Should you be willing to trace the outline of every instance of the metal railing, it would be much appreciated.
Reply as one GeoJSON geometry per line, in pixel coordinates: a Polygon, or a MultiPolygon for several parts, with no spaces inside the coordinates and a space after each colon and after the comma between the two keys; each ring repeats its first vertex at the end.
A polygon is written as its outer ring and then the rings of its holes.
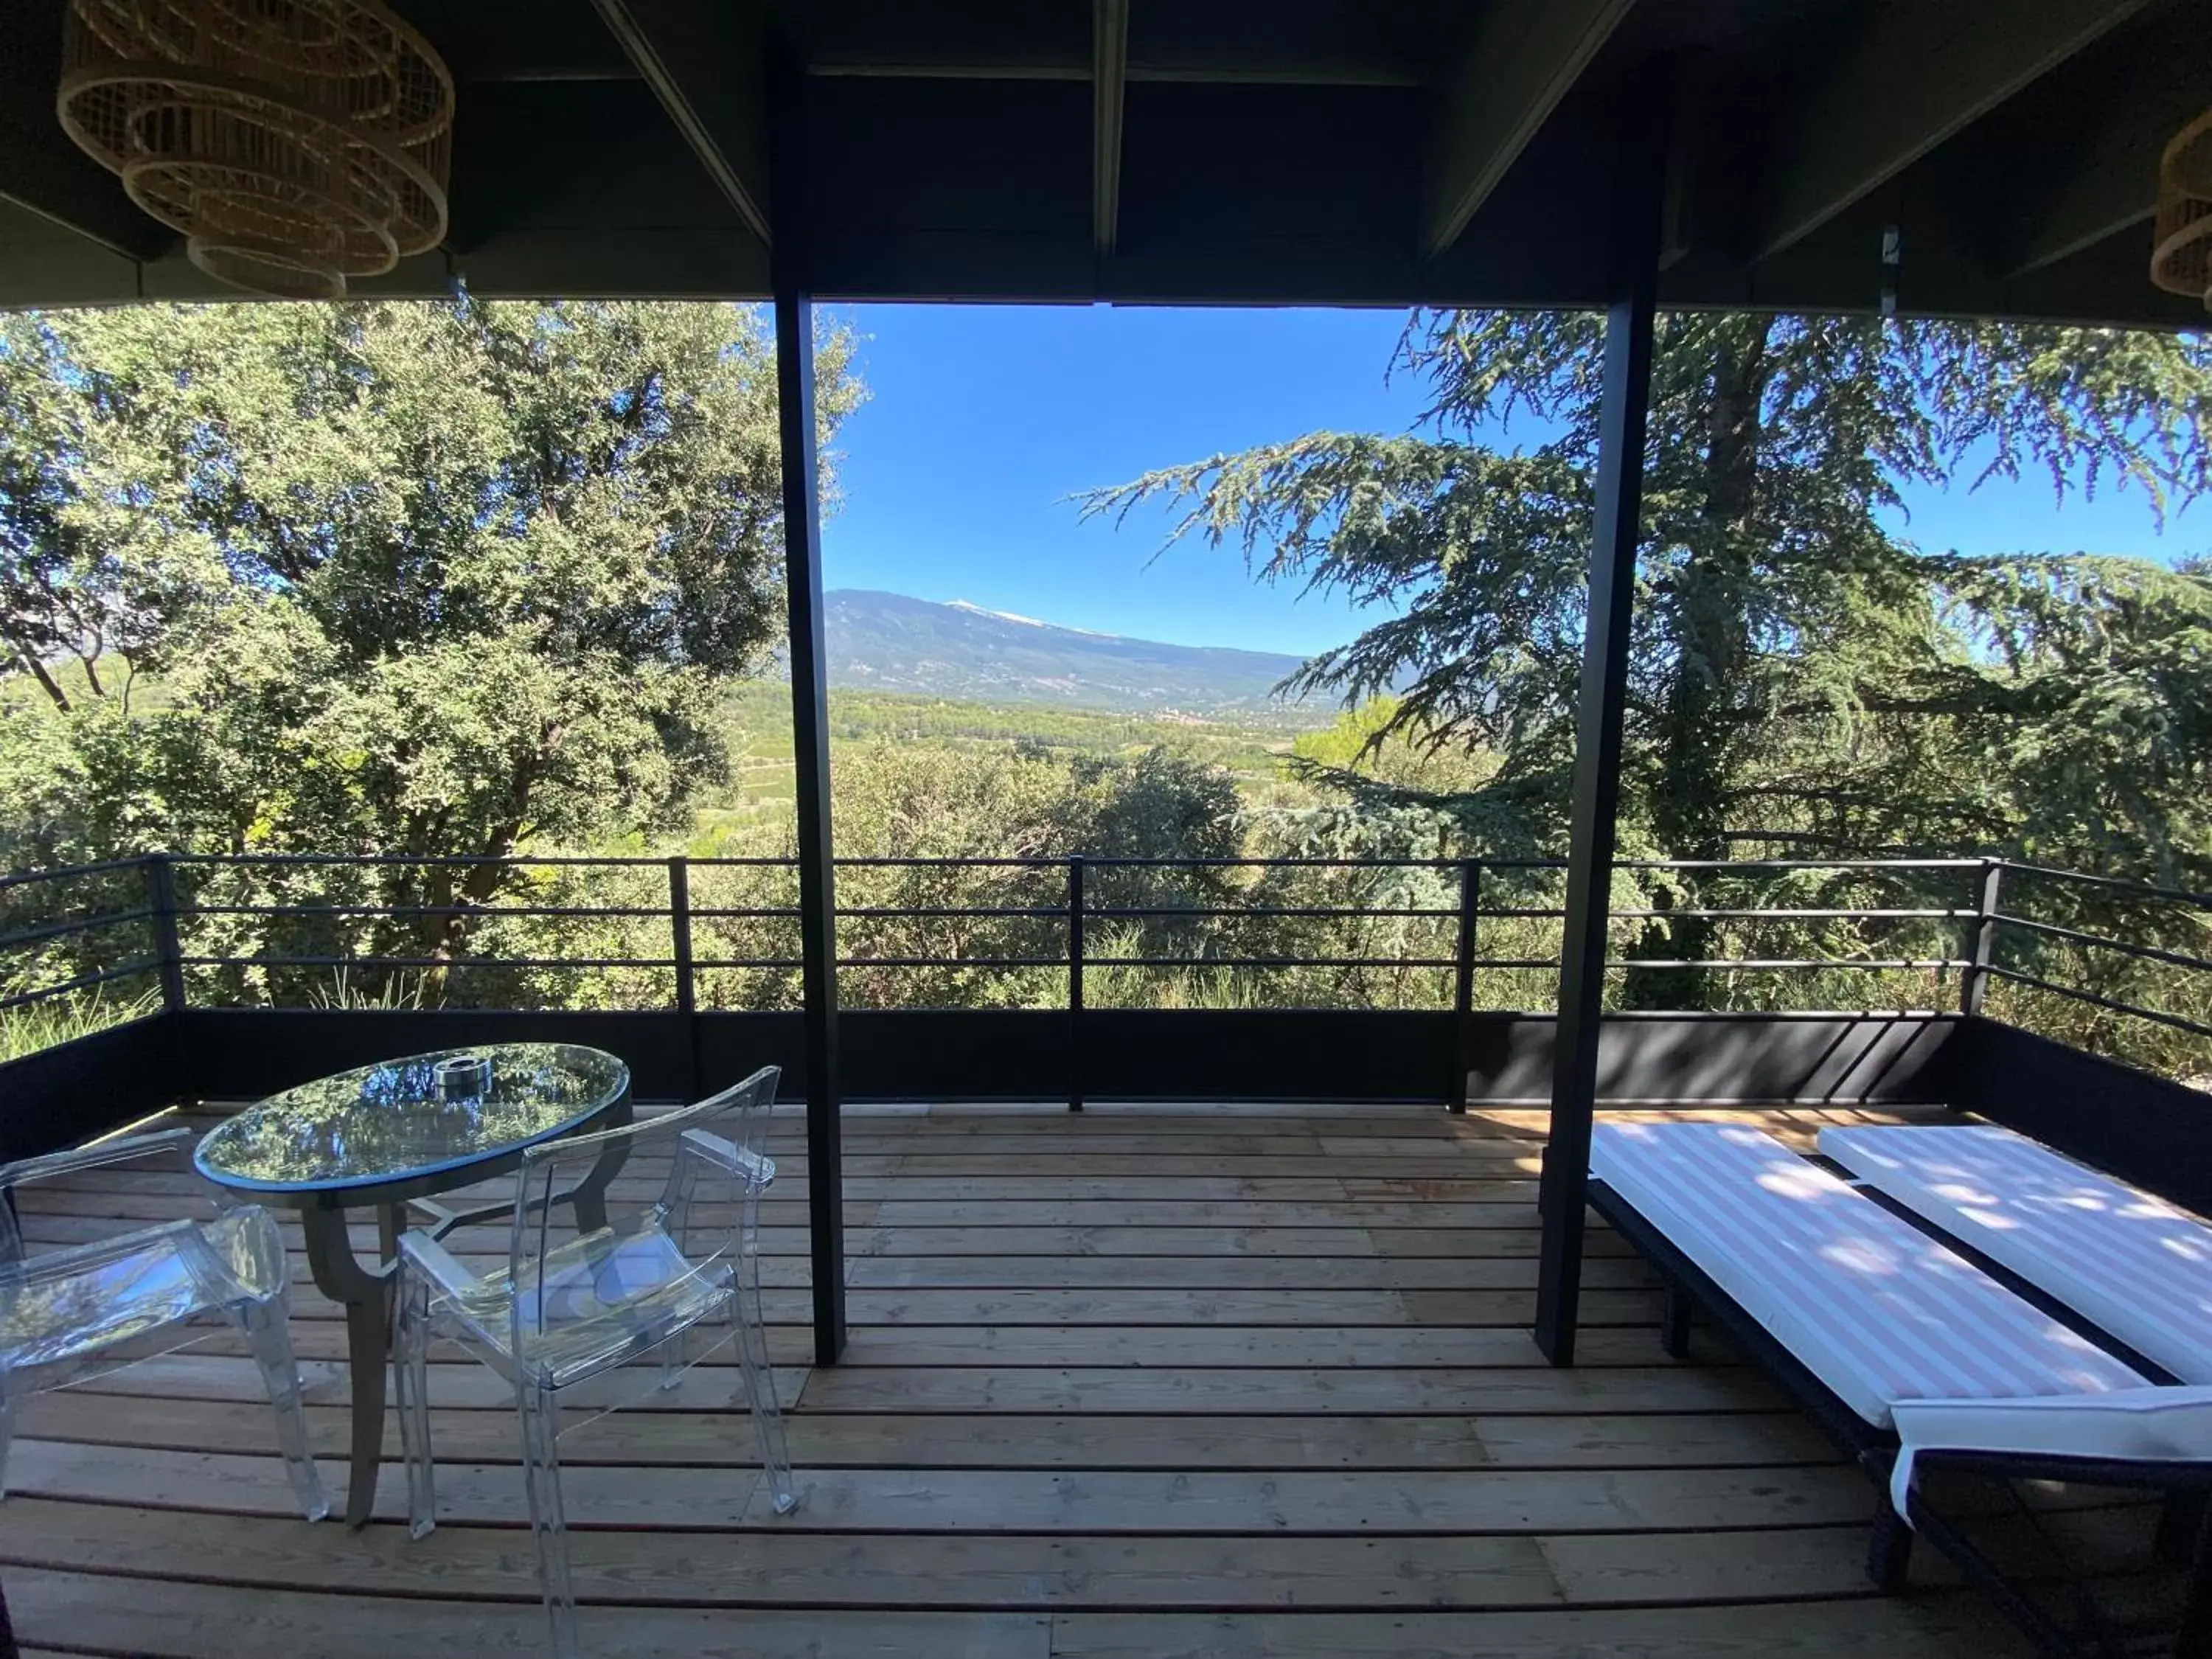
{"type": "MultiPolygon", "coordinates": [[[[796,902],[700,903],[694,877],[742,871],[770,883],[795,881],[796,860],[775,859],[157,854],[0,879],[0,1014],[136,980],[157,989],[162,1007],[185,1007],[195,975],[333,969],[464,975],[477,972],[635,970],[668,975],[678,1010],[699,1010],[702,974],[797,974],[796,902]],[[220,949],[203,943],[210,924],[349,925],[443,924],[445,940],[417,948],[220,949]],[[512,917],[549,923],[633,921],[666,929],[665,951],[471,951],[484,926],[512,917]],[[532,872],[636,881],[657,868],[666,884],[648,902],[534,902],[505,890],[532,872]],[[306,875],[323,883],[313,897],[225,897],[210,878],[252,871],[266,882],[306,875]],[[331,897],[325,878],[402,872],[424,892],[331,897]],[[757,949],[702,948],[696,928],[736,923],[789,936],[757,949]],[[453,896],[454,878],[478,880],[485,897],[453,896]]],[[[1565,909],[1541,890],[1559,860],[1474,859],[1032,857],[854,858],[836,861],[843,888],[901,875],[1025,880],[1015,902],[841,903],[836,913],[858,945],[837,962],[846,972],[951,969],[983,974],[1042,970],[1065,976],[1065,1006],[1079,1024],[1104,974],[1347,972],[1433,976],[1434,988],[1413,1003],[1472,1016],[1482,972],[1557,970],[1558,947],[1483,955],[1486,936],[1498,922],[1556,923],[1565,909]],[[1261,951],[1236,943],[1249,925],[1413,923],[1389,949],[1261,951]],[[1000,952],[873,947],[884,923],[1023,924],[1000,952]],[[1417,882],[1413,902],[1295,902],[1280,890],[1291,876],[1417,882]],[[1151,931],[1152,949],[1116,945],[1151,931]]],[[[2007,984],[2197,1036],[2212,1037],[2209,1020],[2057,977],[2027,943],[2083,964],[2113,959],[2198,974],[2212,970],[2212,957],[2081,926],[2084,902],[2040,915],[2006,910],[2008,890],[2030,885],[2099,896],[2088,908],[2107,918],[2142,908],[2212,919],[2212,896],[1994,858],[1620,861],[1616,871],[1650,890],[1692,881],[1713,902],[1628,905],[1611,913],[1617,929],[1660,937],[1687,922],[1745,933],[1765,926],[1841,925],[1850,947],[1838,954],[1611,955],[1617,986],[1637,975],[1916,972],[1958,979],[1957,1008],[1982,1012],[1992,984],[2007,984]],[[1891,902],[1757,904],[1711,890],[1807,878],[1892,888],[1891,902]]],[[[1401,979],[1400,997],[1423,988],[1401,979]]]]}

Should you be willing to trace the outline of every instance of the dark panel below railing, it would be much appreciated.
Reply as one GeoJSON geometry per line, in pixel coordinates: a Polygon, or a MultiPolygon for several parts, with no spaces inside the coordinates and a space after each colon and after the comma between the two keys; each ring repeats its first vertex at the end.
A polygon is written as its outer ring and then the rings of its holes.
{"type": "Polygon", "coordinates": [[[1979,1017],[1967,1022],[1953,1048],[1959,1105],[2200,1213],[2212,1214],[2212,1095],[2080,1050],[2000,1021],[1979,1017]]]}
{"type": "Polygon", "coordinates": [[[182,1095],[175,1058],[176,1017],[161,1012],[131,1021],[0,1065],[0,1163],[66,1147],[158,1109],[182,1095]]]}
{"type": "MultiPolygon", "coordinates": [[[[784,1067],[783,1097],[805,1097],[802,1022],[795,1012],[580,1012],[191,1009],[159,1015],[0,1066],[0,1145],[10,1157],[72,1144],[179,1099],[252,1099],[321,1075],[400,1054],[508,1041],[562,1041],[605,1048],[629,1061],[641,1100],[692,1098],[773,1062],[784,1067]]],[[[1547,1097],[1554,1023],[1547,1017],[1487,1012],[1468,1019],[1463,1050],[1456,1017],[1442,1012],[1358,1010],[1108,1011],[1085,1012],[1082,1091],[1087,1099],[1446,1102],[1456,1055],[1468,1056],[1468,1097],[1475,1104],[1540,1104],[1547,1097]]],[[[1607,1019],[1601,1048],[1601,1097],[1614,1103],[1942,1102],[1964,1091],[1974,1068],[1957,1063],[1957,1016],[1778,1015],[1625,1015],[1607,1019]]],[[[1061,1100],[1076,1082],[1066,1011],[856,1011],[844,1016],[848,1097],[858,1100],[1061,1100]]]]}

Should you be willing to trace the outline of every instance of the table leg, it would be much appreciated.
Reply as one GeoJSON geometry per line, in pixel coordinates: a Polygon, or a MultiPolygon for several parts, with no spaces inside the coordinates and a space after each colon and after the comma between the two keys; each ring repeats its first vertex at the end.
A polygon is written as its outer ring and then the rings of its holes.
{"type": "Polygon", "coordinates": [[[346,1309],[352,1426],[347,1504],[347,1524],[358,1528],[371,1517],[381,1462],[390,1334],[390,1255],[396,1253],[397,1233],[404,1222],[392,1206],[379,1210],[380,1240],[386,1248],[386,1265],[375,1271],[364,1267],[353,1254],[344,1210],[310,1208],[301,1213],[311,1275],[319,1290],[346,1309]]]}
{"type": "MultiPolygon", "coordinates": [[[[588,1234],[608,1226],[605,1192],[626,1163],[631,1148],[629,1139],[614,1140],[603,1150],[592,1171],[576,1184],[571,1194],[580,1231],[588,1234]]],[[[633,1107],[626,1097],[599,1127],[603,1129],[628,1126],[633,1120],[633,1107]]]]}

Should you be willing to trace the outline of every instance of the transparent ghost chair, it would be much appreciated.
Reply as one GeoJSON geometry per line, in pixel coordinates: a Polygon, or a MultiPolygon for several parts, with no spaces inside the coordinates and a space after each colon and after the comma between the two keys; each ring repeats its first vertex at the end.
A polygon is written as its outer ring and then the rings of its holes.
{"type": "Polygon", "coordinates": [[[725,1368],[690,1369],[733,1339],[772,1510],[784,1515],[797,1506],[763,1325],[758,1288],[758,1206],[775,1169],[762,1149],[780,1070],[770,1066],[702,1102],[624,1127],[550,1142],[526,1153],[516,1182],[507,1264],[483,1275],[471,1271],[432,1232],[410,1231],[400,1237],[396,1379],[414,1537],[434,1528],[434,1469],[427,1391],[428,1346],[434,1336],[454,1340],[514,1385],[526,1485],[555,1653],[565,1659],[580,1652],[556,1447],[561,1434],[651,1389],[714,1384],[725,1368]],[[624,1184],[652,1194],[626,1206],[609,1200],[613,1175],[634,1157],[642,1168],[624,1184]]]}
{"type": "Polygon", "coordinates": [[[245,1334],[275,1409],[278,1440],[295,1498],[310,1521],[325,1518],[329,1504],[308,1449],[299,1376],[289,1334],[289,1280],[283,1238],[273,1218],[257,1206],[223,1206],[214,1188],[206,1188],[206,1216],[143,1227],[93,1242],[33,1253],[27,1249],[18,1214],[17,1190],[32,1183],[127,1163],[167,1159],[189,1172],[192,1132],[179,1127],[0,1166],[0,1493],[5,1491],[6,1460],[17,1403],[29,1395],[78,1382],[189,1346],[208,1335],[210,1325],[225,1324],[245,1334]]]}

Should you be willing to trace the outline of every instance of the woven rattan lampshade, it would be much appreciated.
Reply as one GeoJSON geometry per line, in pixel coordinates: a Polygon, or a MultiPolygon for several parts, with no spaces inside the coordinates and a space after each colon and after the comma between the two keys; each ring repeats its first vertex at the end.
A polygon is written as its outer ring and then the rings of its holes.
{"type": "Polygon", "coordinates": [[[2212,110],[2209,110],[2179,131],[2162,155],[2151,271],[2153,282],[2163,289],[2200,297],[2212,309],[2212,110]]]}
{"type": "Polygon", "coordinates": [[[454,94],[452,76],[425,40],[375,0],[68,0],[58,114],[72,139],[121,178],[131,197],[150,215],[187,236],[191,260],[211,276],[246,289],[282,297],[331,299],[345,295],[348,277],[379,274],[445,235],[454,94]]]}

